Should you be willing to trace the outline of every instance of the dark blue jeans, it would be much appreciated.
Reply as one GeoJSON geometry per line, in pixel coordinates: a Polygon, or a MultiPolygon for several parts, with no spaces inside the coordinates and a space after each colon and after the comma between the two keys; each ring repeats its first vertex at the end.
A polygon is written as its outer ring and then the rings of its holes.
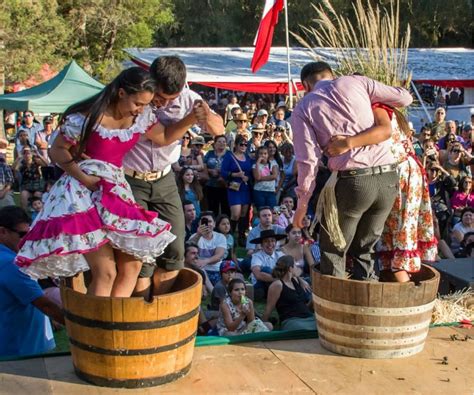
{"type": "Polygon", "coordinates": [[[276,197],[275,192],[271,192],[254,190],[253,193],[253,202],[257,208],[258,209],[265,206],[272,207],[276,206],[276,197]]]}

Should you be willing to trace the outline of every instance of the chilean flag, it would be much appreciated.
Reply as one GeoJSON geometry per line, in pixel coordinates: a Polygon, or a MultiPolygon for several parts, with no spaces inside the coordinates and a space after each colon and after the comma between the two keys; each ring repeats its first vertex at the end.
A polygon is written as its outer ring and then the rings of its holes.
{"type": "Polygon", "coordinates": [[[275,26],[278,22],[278,14],[283,9],[285,0],[266,0],[262,19],[260,23],[256,38],[254,43],[255,47],[255,51],[251,63],[251,69],[254,74],[268,61],[275,26]]]}

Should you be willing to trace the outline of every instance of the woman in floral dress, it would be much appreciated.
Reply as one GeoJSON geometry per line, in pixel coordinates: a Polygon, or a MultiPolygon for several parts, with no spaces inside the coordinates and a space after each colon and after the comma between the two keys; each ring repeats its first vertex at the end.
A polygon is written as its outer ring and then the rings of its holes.
{"type": "MultiPolygon", "coordinates": [[[[373,139],[379,137],[370,133],[379,125],[386,122],[388,117],[392,124],[391,141],[392,152],[398,165],[397,171],[399,175],[399,187],[398,194],[391,211],[386,221],[379,248],[379,254],[381,265],[381,270],[391,271],[396,281],[401,282],[410,281],[410,274],[420,271],[422,261],[435,261],[437,253],[437,241],[434,235],[432,213],[428,186],[424,169],[415,154],[410,139],[410,132],[408,124],[403,115],[396,110],[382,104],[375,104],[373,108],[376,126],[361,134],[373,137],[366,139],[372,144],[378,143],[387,138],[373,139]]],[[[366,145],[361,140],[359,144],[348,144],[346,138],[339,136],[326,148],[333,156],[346,152],[342,148],[335,150],[335,145],[341,145],[343,141],[350,149],[366,145]]]]}
{"type": "Polygon", "coordinates": [[[156,144],[165,145],[178,138],[197,120],[193,112],[180,122],[165,129],[155,118],[149,105],[154,95],[155,84],[146,71],[135,67],[124,71],[97,95],[68,109],[51,150],[51,158],[64,169],[65,173],[51,189],[41,211],[23,240],[16,261],[23,271],[34,278],[72,276],[81,271],[91,270],[92,278],[88,293],[98,296],[112,296],[127,297],[131,295],[143,261],[153,263],[175,236],[171,233],[169,224],[157,218],[157,214],[146,210],[136,204],[122,169],[122,159],[140,138],[149,138],[156,144]],[[79,160],[84,153],[89,159],[79,160]]]}

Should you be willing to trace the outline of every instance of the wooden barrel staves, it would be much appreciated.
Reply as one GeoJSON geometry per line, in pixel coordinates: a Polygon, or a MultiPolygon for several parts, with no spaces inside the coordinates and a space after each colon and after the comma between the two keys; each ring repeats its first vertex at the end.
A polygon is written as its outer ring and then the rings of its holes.
{"type": "Polygon", "coordinates": [[[133,388],[153,386],[173,381],[185,375],[190,369],[193,355],[195,338],[197,330],[202,283],[200,274],[188,269],[182,269],[170,293],[155,297],[150,303],[141,298],[111,298],[90,296],[72,289],[78,287],[63,285],[61,292],[66,320],[66,326],[70,342],[73,362],[76,373],[80,378],[99,386],[133,388]]]}
{"type": "Polygon", "coordinates": [[[383,359],[408,357],[422,351],[428,331],[439,282],[439,273],[430,267],[423,265],[419,273],[413,276],[414,282],[404,283],[393,283],[371,282],[351,280],[322,275],[318,271],[313,271],[313,300],[321,345],[328,350],[343,355],[362,358],[383,359]]]}

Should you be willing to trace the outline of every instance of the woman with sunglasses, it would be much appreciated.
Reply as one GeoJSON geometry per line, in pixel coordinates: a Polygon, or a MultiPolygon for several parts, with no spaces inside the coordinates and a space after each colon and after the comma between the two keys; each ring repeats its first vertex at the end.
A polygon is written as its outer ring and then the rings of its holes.
{"type": "Polygon", "coordinates": [[[232,232],[235,232],[238,224],[239,244],[245,244],[245,233],[248,228],[248,218],[247,214],[251,200],[251,187],[250,182],[252,174],[252,161],[247,154],[248,141],[243,135],[237,135],[233,152],[227,152],[223,160],[221,168],[221,174],[224,179],[228,181],[227,194],[231,212],[231,224],[232,232]]]}
{"type": "Polygon", "coordinates": [[[184,166],[189,166],[191,163],[191,154],[192,152],[190,143],[193,136],[191,134],[190,130],[188,130],[183,137],[181,141],[181,149],[180,156],[177,162],[172,165],[173,170],[177,173],[181,171],[184,166]]]}

